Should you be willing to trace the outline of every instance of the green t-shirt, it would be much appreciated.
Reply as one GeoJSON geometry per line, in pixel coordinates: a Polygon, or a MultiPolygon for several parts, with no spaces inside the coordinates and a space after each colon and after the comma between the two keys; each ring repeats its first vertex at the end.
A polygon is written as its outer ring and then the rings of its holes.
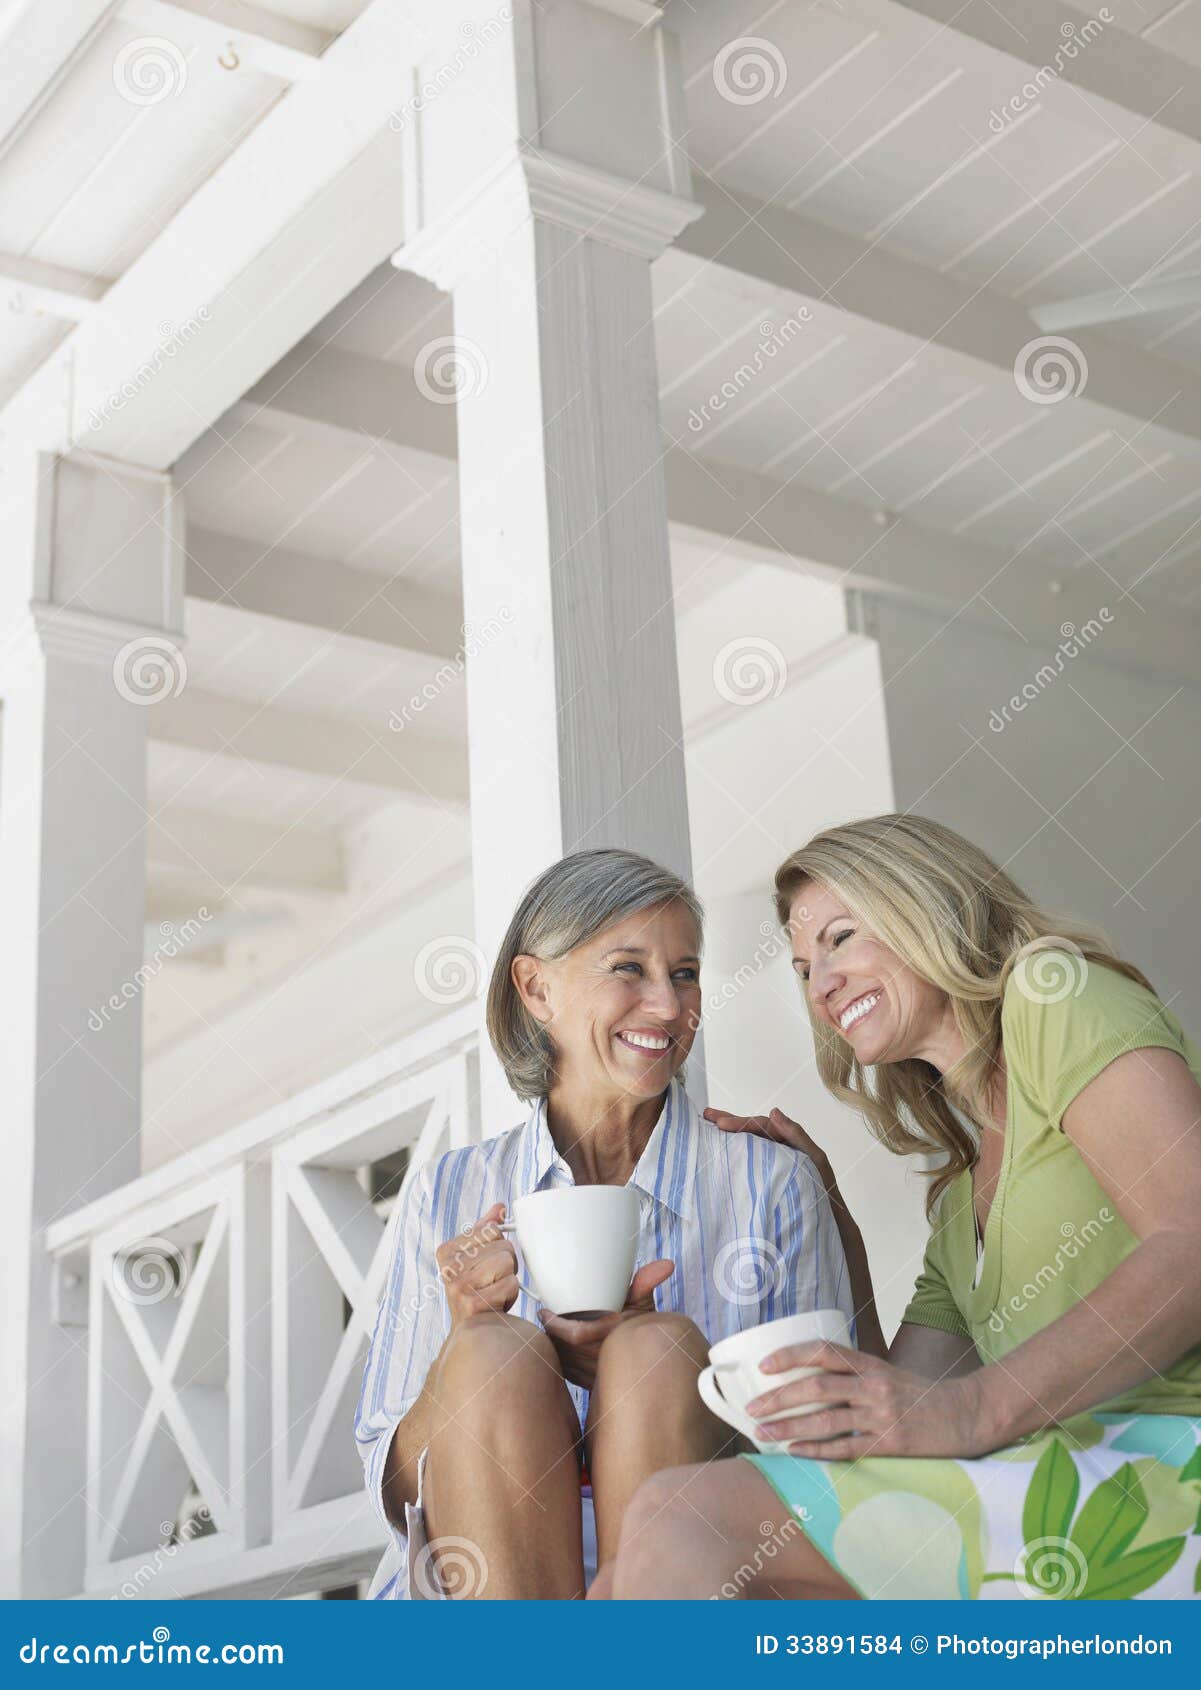
{"type": "MultiPolygon", "coordinates": [[[[1110,968],[1059,952],[1038,953],[1032,979],[1060,985],[1040,1001],[1027,976],[1009,978],[1002,1006],[1002,1040],[1008,1075],[1007,1129],[1002,1165],[985,1233],[980,1282],[976,1286],[977,1248],[970,1170],[957,1176],[940,1198],[922,1270],[902,1320],[971,1337],[983,1362],[997,1361],[1092,1293],[1139,1242],[1062,1127],[1062,1116],[1078,1093],[1116,1057],[1139,1048],[1158,1047],[1179,1052],[1201,1082],[1201,1057],[1173,1016],[1150,991],[1110,968]]],[[[1154,1375],[1102,1407],[1116,1411],[1201,1415],[1201,1347],[1190,1349],[1164,1376],[1154,1375]]]]}

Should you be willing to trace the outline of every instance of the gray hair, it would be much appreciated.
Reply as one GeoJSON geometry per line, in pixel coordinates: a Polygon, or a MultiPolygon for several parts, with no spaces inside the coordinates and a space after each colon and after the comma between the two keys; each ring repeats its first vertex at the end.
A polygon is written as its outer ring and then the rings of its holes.
{"type": "Polygon", "coordinates": [[[543,872],[526,891],[513,917],[499,950],[488,990],[486,1020],[492,1045],[514,1092],[525,1101],[545,1096],[552,1082],[555,1049],[547,1031],[526,1009],[511,976],[515,957],[528,954],[548,961],[561,959],[618,920],[671,901],[682,905],[695,920],[699,942],[703,935],[704,911],[694,891],[676,874],[646,858],[623,849],[603,848],[569,854],[543,872]]]}

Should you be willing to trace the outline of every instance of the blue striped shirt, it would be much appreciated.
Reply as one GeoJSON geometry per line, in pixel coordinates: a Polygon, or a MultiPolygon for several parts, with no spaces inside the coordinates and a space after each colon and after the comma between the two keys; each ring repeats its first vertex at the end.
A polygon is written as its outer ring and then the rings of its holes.
{"type": "MultiPolygon", "coordinates": [[[[834,1307],[853,1320],[851,1288],[840,1238],[823,1188],[807,1157],[781,1144],[748,1134],[724,1134],[701,1117],[676,1079],[630,1181],[642,1195],[638,1266],[663,1257],[675,1262],[675,1272],[653,1293],[657,1309],[686,1313],[712,1344],[737,1331],[797,1312],[834,1307]]],[[[451,1151],[412,1170],[389,1224],[393,1230],[389,1270],[364,1374],[354,1428],[369,1492],[390,1539],[370,1594],[395,1598],[405,1594],[406,1534],[388,1520],[382,1501],[383,1470],[394,1429],[415,1402],[451,1327],[434,1252],[499,1202],[509,1206],[524,1193],[575,1183],[549,1132],[544,1099],[538,1101],[523,1124],[501,1135],[451,1151]]],[[[523,1289],[510,1312],[535,1323],[539,1304],[523,1289]]],[[[582,1425],[587,1411],[587,1392],[569,1385],[582,1425]]]]}

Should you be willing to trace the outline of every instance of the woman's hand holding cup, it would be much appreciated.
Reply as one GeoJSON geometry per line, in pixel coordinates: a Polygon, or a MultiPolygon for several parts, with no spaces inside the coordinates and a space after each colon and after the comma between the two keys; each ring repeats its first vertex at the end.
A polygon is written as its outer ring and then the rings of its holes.
{"type": "Polygon", "coordinates": [[[555,1346],[565,1378],[571,1383],[590,1391],[594,1386],[601,1345],[618,1324],[633,1316],[654,1312],[654,1291],[674,1273],[675,1263],[661,1258],[645,1265],[634,1274],[624,1307],[619,1311],[608,1313],[593,1319],[580,1320],[540,1311],[539,1318],[555,1346]]]}
{"type": "Polygon", "coordinates": [[[517,1258],[513,1247],[501,1230],[506,1206],[497,1202],[472,1227],[437,1248],[436,1259],[449,1305],[452,1327],[476,1315],[490,1311],[504,1313],[516,1302],[520,1287],[517,1275],[517,1258]]]}

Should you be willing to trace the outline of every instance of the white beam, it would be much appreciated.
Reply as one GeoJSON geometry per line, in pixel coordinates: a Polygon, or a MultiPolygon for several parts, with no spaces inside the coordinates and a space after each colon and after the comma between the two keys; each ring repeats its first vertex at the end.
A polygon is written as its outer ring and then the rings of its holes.
{"type": "Polygon", "coordinates": [[[462,640],[462,608],[448,596],[406,582],[401,572],[390,578],[325,559],[277,548],[266,549],[242,537],[188,526],[186,589],[189,597],[299,623],[393,648],[447,658],[459,651],[462,640]]]}
{"type": "Polygon", "coordinates": [[[333,37],[274,13],[238,0],[120,0],[118,16],[124,21],[177,42],[193,45],[222,56],[222,61],[234,70],[243,64],[287,82],[299,82],[316,71],[322,52],[333,37]]]}
{"type": "MultiPolygon", "coordinates": [[[[1048,80],[1040,97],[1054,99],[1057,85],[1077,88],[1139,121],[1130,130],[1152,124],[1196,142],[1201,141],[1201,68],[1115,25],[1085,32],[1085,24],[1105,7],[1088,11],[1053,0],[1006,0],[999,7],[988,0],[896,0],[902,7],[1032,68],[1054,67],[1056,75],[1048,80]],[[1065,44],[1076,42],[1074,55],[1064,53],[1065,44]]],[[[1083,108],[1077,105],[1071,111],[1078,118],[1083,108]]]]}
{"type": "MultiPolygon", "coordinates": [[[[822,303],[855,317],[987,364],[1011,378],[1020,351],[1039,331],[1027,310],[1002,295],[955,280],[873,242],[835,230],[748,196],[710,188],[703,195],[707,214],[683,232],[675,246],[701,266],[713,266],[764,285],[785,290],[800,299],[822,303]]],[[[1193,448],[1201,438],[1201,375],[1094,332],[1075,332],[1072,337],[1089,364],[1087,393],[1070,401],[1077,406],[1097,406],[1185,437],[1193,448]]]]}
{"type": "Polygon", "coordinates": [[[348,884],[340,840],[335,834],[290,825],[285,827],[201,809],[169,805],[152,816],[147,827],[147,864],[163,897],[169,887],[176,896],[185,893],[194,904],[221,899],[231,889],[258,888],[335,896],[346,892],[348,884]]]}
{"type": "Polygon", "coordinates": [[[108,283],[72,270],[7,253],[0,253],[0,302],[14,312],[30,311],[68,321],[82,321],[93,312],[106,291],[108,283]]]}
{"type": "Polygon", "coordinates": [[[323,54],[317,72],[290,90],[179,210],[142,256],[109,289],[101,309],[75,328],[60,350],[4,409],[0,428],[56,450],[75,439],[100,452],[155,468],[168,468],[217,417],[391,253],[403,238],[402,174],[404,139],[395,113],[411,54],[414,21],[407,6],[374,0],[323,54]]]}
{"type": "MultiPolygon", "coordinates": [[[[1051,591],[1046,567],[898,517],[882,526],[864,505],[806,488],[798,482],[782,483],[671,447],[665,458],[667,503],[673,533],[702,545],[734,541],[740,548],[759,547],[768,561],[803,562],[847,579],[847,584],[895,593],[996,625],[998,618],[990,604],[1006,600],[1018,625],[1036,628],[1050,619],[1084,621],[1104,602],[1115,608],[1121,589],[1102,576],[1067,573],[1061,581],[1062,597],[1051,591]]],[[[384,422],[398,448],[437,450],[450,464],[455,446],[447,428],[424,434],[423,415],[400,396],[391,412],[384,411],[389,395],[401,391],[387,366],[356,357],[352,368],[366,397],[359,415],[343,354],[327,348],[310,357],[303,382],[264,382],[273,392],[272,404],[254,411],[255,420],[282,428],[334,428],[320,417],[328,358],[331,388],[340,388],[338,432],[371,434],[384,422]]],[[[1104,659],[1143,672],[1162,669],[1196,684],[1195,650],[1201,647],[1201,617],[1188,609],[1169,609],[1140,599],[1140,609],[1127,602],[1121,625],[1107,632],[1104,659]]],[[[708,222],[708,217],[679,238],[686,246],[708,222]]],[[[845,238],[825,230],[836,243],[845,238]]]]}
{"type": "Polygon", "coordinates": [[[420,737],[411,730],[395,734],[385,727],[379,736],[356,723],[318,716],[270,704],[249,703],[189,685],[178,696],[159,699],[150,709],[150,738],[216,755],[270,764],[324,777],[336,785],[345,779],[440,804],[466,802],[465,746],[420,737]]]}
{"type": "Polygon", "coordinates": [[[456,415],[454,406],[433,403],[419,392],[411,369],[307,339],[283,358],[246,393],[244,401],[231,409],[238,424],[253,420],[283,427],[282,419],[317,436],[329,429],[349,429],[377,438],[385,447],[390,441],[441,459],[454,459],[457,449],[456,415]]]}
{"type": "Polygon", "coordinates": [[[0,57],[10,73],[0,78],[0,156],[9,149],[30,121],[71,72],[107,22],[116,0],[57,0],[50,6],[43,0],[18,0],[0,23],[0,57]],[[19,76],[10,72],[19,64],[19,76]]]}
{"type": "Polygon", "coordinates": [[[1165,607],[1124,597],[1120,586],[1098,570],[1071,571],[1059,578],[1015,556],[981,548],[898,517],[880,524],[871,509],[809,490],[796,481],[785,485],[748,471],[697,459],[676,448],[667,454],[666,470],[669,507],[682,532],[695,543],[736,545],[791,567],[817,567],[851,590],[861,588],[925,602],[950,616],[964,615],[1002,630],[1008,622],[1032,639],[1068,622],[1079,628],[1106,608],[1112,614],[1096,656],[1107,663],[1197,684],[1197,652],[1201,647],[1201,617],[1182,607],[1165,607]]]}

